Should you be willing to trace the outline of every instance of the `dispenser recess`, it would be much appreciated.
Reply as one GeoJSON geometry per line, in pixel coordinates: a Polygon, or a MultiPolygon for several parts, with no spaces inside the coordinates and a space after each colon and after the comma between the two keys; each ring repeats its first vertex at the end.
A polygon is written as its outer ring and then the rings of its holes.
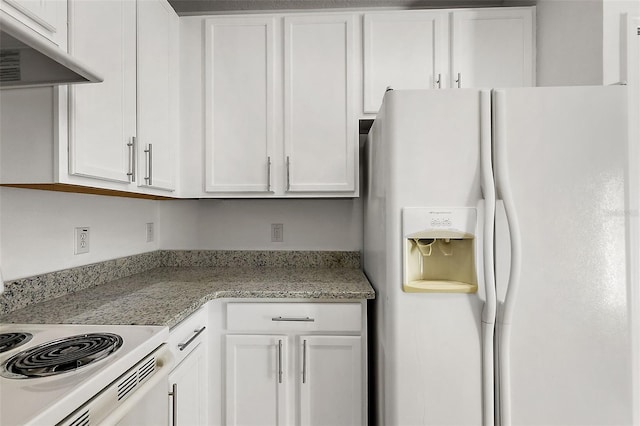
{"type": "Polygon", "coordinates": [[[475,208],[404,208],[402,212],[403,242],[403,292],[476,293],[478,288],[475,256],[477,215],[475,208]]]}

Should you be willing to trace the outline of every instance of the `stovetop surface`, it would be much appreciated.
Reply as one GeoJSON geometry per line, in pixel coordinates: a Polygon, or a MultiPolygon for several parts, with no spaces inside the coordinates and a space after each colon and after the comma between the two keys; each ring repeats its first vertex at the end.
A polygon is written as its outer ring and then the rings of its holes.
{"type": "Polygon", "coordinates": [[[0,370],[4,370],[4,364],[15,355],[36,347],[73,336],[102,333],[118,336],[121,340],[121,346],[115,351],[88,365],[77,368],[71,368],[63,374],[25,379],[0,376],[0,408],[0,425],[54,424],[60,421],[91,398],[168,339],[168,328],[156,326],[90,325],[46,325],[24,324],[0,324],[0,334],[11,333],[19,333],[32,334],[32,338],[23,344],[0,354],[0,370]]]}

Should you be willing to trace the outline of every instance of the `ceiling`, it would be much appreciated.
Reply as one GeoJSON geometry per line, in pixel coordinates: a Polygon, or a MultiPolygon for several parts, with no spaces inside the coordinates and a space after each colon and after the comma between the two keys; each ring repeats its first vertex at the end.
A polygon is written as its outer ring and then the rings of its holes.
{"type": "Polygon", "coordinates": [[[357,8],[371,8],[375,7],[396,8],[441,8],[466,7],[499,6],[504,4],[506,0],[168,0],[179,15],[196,15],[225,12],[242,12],[258,10],[286,10],[357,8]]]}

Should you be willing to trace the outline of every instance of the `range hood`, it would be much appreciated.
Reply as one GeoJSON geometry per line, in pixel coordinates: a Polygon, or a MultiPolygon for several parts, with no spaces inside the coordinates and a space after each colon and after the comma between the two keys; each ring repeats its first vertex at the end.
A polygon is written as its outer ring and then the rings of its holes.
{"type": "Polygon", "coordinates": [[[96,83],[104,80],[71,56],[40,35],[33,33],[17,21],[0,12],[0,89],[45,86],[91,82],[96,83]]]}

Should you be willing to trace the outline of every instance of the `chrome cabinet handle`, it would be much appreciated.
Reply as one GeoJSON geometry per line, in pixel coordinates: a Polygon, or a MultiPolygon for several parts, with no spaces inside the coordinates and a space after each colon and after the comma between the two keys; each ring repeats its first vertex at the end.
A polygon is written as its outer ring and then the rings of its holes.
{"type": "Polygon", "coordinates": [[[288,192],[290,189],[290,158],[288,155],[286,158],[286,178],[287,182],[286,189],[288,192]]]}
{"type": "Polygon", "coordinates": [[[441,74],[439,73],[436,81],[434,82],[437,84],[437,88],[440,89],[441,89],[442,85],[441,87],[442,80],[441,79],[441,74]]]}
{"type": "Polygon", "coordinates": [[[153,184],[152,181],[152,174],[153,170],[152,167],[153,155],[152,144],[148,144],[147,146],[148,148],[144,151],[147,156],[147,167],[148,171],[147,176],[143,179],[146,181],[147,185],[151,186],[153,184]]]}
{"type": "Polygon", "coordinates": [[[302,354],[303,359],[302,378],[302,383],[305,384],[306,382],[306,378],[307,358],[307,353],[306,355],[307,349],[306,340],[303,340],[303,356],[302,354]]]}
{"type": "Polygon", "coordinates": [[[130,182],[135,182],[136,178],[135,151],[136,153],[137,137],[133,136],[130,142],[126,143],[129,150],[129,162],[127,175],[130,182]]]}
{"type": "Polygon", "coordinates": [[[269,155],[267,158],[267,192],[271,192],[271,158],[269,155]]]}
{"type": "Polygon", "coordinates": [[[457,79],[455,81],[457,84],[457,88],[461,88],[461,73],[457,73],[457,79]]]}
{"type": "Polygon", "coordinates": [[[184,343],[181,343],[177,345],[178,349],[182,351],[198,337],[206,328],[206,326],[204,326],[198,330],[194,330],[195,334],[184,343]]]}
{"type": "Polygon", "coordinates": [[[283,370],[282,367],[282,340],[279,340],[278,343],[278,383],[282,383],[283,370]]]}
{"type": "Polygon", "coordinates": [[[172,426],[177,426],[177,419],[178,397],[178,385],[179,384],[176,383],[172,384],[172,390],[173,391],[169,392],[169,396],[172,397],[172,426]]]}
{"type": "Polygon", "coordinates": [[[280,317],[274,317],[273,316],[272,321],[281,321],[300,322],[314,322],[315,320],[314,318],[306,317],[284,317],[278,316],[280,317]]]}

